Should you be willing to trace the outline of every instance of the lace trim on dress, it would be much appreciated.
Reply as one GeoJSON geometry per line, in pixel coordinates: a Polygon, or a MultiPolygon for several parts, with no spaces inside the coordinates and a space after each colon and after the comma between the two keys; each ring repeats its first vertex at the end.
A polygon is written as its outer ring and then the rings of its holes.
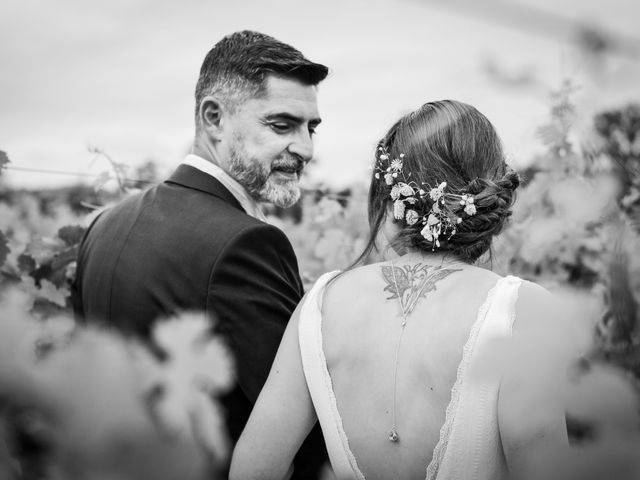
{"type": "Polygon", "coordinates": [[[448,444],[452,429],[456,411],[459,403],[462,389],[462,381],[471,359],[471,355],[474,349],[481,328],[485,320],[496,293],[504,282],[517,278],[510,276],[499,279],[496,283],[490,290],[484,302],[478,312],[478,315],[471,329],[470,334],[463,348],[462,359],[457,369],[456,380],[451,390],[451,398],[445,412],[445,421],[441,428],[440,433],[439,440],[435,447],[431,461],[426,470],[426,480],[435,480],[447,449],[448,444]]]}
{"type": "Polygon", "coordinates": [[[327,273],[327,279],[318,294],[318,321],[313,325],[317,325],[317,333],[315,336],[317,343],[317,351],[320,358],[320,364],[322,367],[322,372],[330,402],[331,411],[340,440],[352,470],[358,480],[366,480],[357,463],[356,459],[350,448],[349,444],[337,406],[337,400],[335,396],[331,377],[329,373],[323,348],[322,327],[322,314],[321,310],[326,284],[335,272],[327,273]]]}

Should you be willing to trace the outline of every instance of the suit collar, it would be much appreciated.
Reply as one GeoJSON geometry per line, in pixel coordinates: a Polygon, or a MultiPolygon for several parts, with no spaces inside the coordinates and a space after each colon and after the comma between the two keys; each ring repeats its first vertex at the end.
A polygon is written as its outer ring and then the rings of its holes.
{"type": "Polygon", "coordinates": [[[218,197],[244,212],[244,210],[238,201],[229,190],[222,185],[216,178],[189,165],[180,164],[171,176],[165,182],[179,185],[207,193],[218,197]]]}

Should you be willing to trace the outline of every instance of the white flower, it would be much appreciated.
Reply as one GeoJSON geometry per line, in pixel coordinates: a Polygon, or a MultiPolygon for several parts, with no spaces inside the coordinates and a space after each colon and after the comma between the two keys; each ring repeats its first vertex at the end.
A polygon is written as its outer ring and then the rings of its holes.
{"type": "Polygon", "coordinates": [[[474,197],[470,195],[466,194],[464,194],[461,196],[460,205],[464,205],[473,204],[474,202],[474,197]]]}
{"type": "Polygon", "coordinates": [[[405,183],[399,183],[398,185],[400,189],[400,194],[407,197],[412,196],[414,195],[414,191],[412,187],[405,183]]]}
{"type": "Polygon", "coordinates": [[[467,215],[471,216],[476,214],[476,208],[474,204],[470,203],[465,206],[464,210],[467,215]]]}
{"type": "Polygon", "coordinates": [[[429,225],[427,225],[422,229],[421,234],[427,241],[433,241],[433,236],[430,229],[429,225]]]}
{"type": "Polygon", "coordinates": [[[389,173],[388,173],[384,175],[384,178],[387,185],[393,185],[393,176],[389,173]]]}
{"type": "Polygon", "coordinates": [[[391,197],[394,201],[399,199],[400,193],[400,184],[397,184],[392,187],[390,194],[391,197]]]}
{"type": "Polygon", "coordinates": [[[394,217],[395,219],[400,220],[404,218],[405,208],[406,208],[404,202],[401,200],[396,200],[394,203],[394,217]]]}
{"type": "Polygon", "coordinates": [[[438,238],[441,232],[441,224],[438,218],[431,214],[427,221],[427,225],[422,229],[421,233],[424,238],[429,241],[434,242],[435,246],[439,247],[440,245],[438,238]]]}
{"type": "Polygon", "coordinates": [[[376,172],[374,176],[377,180],[378,179],[380,178],[380,173],[378,172],[376,172]]]}
{"type": "Polygon", "coordinates": [[[406,202],[413,205],[413,204],[417,203],[417,199],[416,198],[412,196],[405,199],[403,200],[406,202]]]}
{"type": "Polygon", "coordinates": [[[415,210],[409,209],[406,213],[406,220],[407,224],[411,226],[415,224],[416,224],[419,219],[419,215],[415,210]]]}
{"type": "Polygon", "coordinates": [[[403,165],[402,161],[398,159],[394,159],[391,163],[391,169],[395,171],[401,171],[403,167],[403,165]]]}
{"type": "Polygon", "coordinates": [[[439,205],[437,204],[439,203],[434,203],[431,211],[436,214],[439,213],[440,213],[441,210],[439,205]]]}
{"type": "Polygon", "coordinates": [[[439,200],[444,194],[444,189],[446,188],[447,184],[446,182],[442,182],[437,188],[432,188],[429,193],[431,200],[435,202],[439,200]]]}
{"type": "Polygon", "coordinates": [[[430,226],[437,225],[440,223],[440,219],[435,215],[434,214],[430,214],[427,220],[427,225],[430,226]]]}
{"type": "Polygon", "coordinates": [[[474,204],[474,197],[470,195],[466,194],[462,194],[460,202],[459,201],[460,205],[464,206],[464,210],[467,215],[471,216],[475,214],[476,212],[476,208],[474,204]]]}
{"type": "Polygon", "coordinates": [[[389,156],[386,154],[382,154],[378,157],[382,160],[388,160],[389,156]]]}

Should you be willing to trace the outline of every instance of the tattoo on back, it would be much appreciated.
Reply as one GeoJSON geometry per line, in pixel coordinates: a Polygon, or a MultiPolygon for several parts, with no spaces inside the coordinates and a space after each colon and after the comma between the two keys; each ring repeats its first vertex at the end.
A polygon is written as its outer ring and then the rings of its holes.
{"type": "Polygon", "coordinates": [[[403,267],[381,266],[382,274],[385,280],[386,284],[383,290],[391,294],[386,300],[399,298],[403,310],[408,316],[415,307],[420,298],[426,297],[427,293],[436,290],[436,283],[451,274],[462,269],[447,268],[443,266],[431,266],[418,263],[414,265],[404,265],[403,267]]]}

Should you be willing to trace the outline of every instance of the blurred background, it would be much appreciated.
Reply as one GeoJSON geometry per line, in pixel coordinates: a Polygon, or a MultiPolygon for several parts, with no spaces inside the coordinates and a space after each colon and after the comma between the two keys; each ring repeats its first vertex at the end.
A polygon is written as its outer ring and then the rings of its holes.
{"type": "Polygon", "coordinates": [[[208,336],[209,320],[195,314],[161,322],[152,335],[168,354],[162,363],[144,347],[114,334],[76,323],[71,314],[70,291],[78,246],[87,225],[104,209],[168,176],[188,150],[193,133],[193,91],[204,54],[224,35],[240,29],[256,29],[298,47],[310,59],[329,65],[331,73],[318,89],[322,122],[316,138],[316,158],[305,171],[303,200],[287,211],[267,206],[268,221],[284,229],[295,248],[305,288],[326,271],[346,268],[361,252],[367,238],[366,191],[376,141],[398,117],[429,101],[448,98],[473,104],[494,123],[505,144],[509,163],[521,173],[522,183],[509,226],[494,242],[492,255],[482,259],[482,266],[541,284],[556,295],[558,317],[542,323],[523,350],[536,353],[525,365],[503,356],[501,363],[529,375],[539,357],[552,362],[565,374],[557,392],[564,404],[571,449],[555,452],[538,478],[563,480],[640,479],[640,107],[640,3],[629,0],[485,0],[327,0],[311,4],[289,0],[259,1],[75,0],[4,0],[0,5],[0,265],[0,479],[23,480],[184,479],[223,478],[230,447],[220,425],[225,420],[215,398],[228,387],[234,369],[223,344],[208,336]]]}
{"type": "Polygon", "coordinates": [[[225,34],[241,29],[256,29],[295,46],[310,58],[330,66],[332,75],[320,86],[319,100],[323,122],[317,137],[316,162],[308,178],[339,188],[365,181],[375,142],[399,116],[428,101],[449,98],[471,103],[490,118],[501,135],[514,167],[526,165],[540,148],[535,133],[548,111],[550,94],[568,77],[579,87],[574,102],[587,113],[618,104],[638,93],[640,76],[640,4],[631,0],[590,1],[586,0],[489,0],[481,2],[458,0],[329,0],[304,4],[293,0],[258,1],[254,0],[220,1],[116,0],[108,2],[92,0],[4,0],[0,6],[0,17],[4,19],[0,35],[0,148],[9,152],[12,163],[3,180],[13,187],[43,187],[65,185],[100,174],[106,163],[94,161],[88,147],[97,147],[117,161],[134,167],[152,159],[163,175],[170,172],[187,151],[193,134],[193,90],[204,54],[225,34]]]}

